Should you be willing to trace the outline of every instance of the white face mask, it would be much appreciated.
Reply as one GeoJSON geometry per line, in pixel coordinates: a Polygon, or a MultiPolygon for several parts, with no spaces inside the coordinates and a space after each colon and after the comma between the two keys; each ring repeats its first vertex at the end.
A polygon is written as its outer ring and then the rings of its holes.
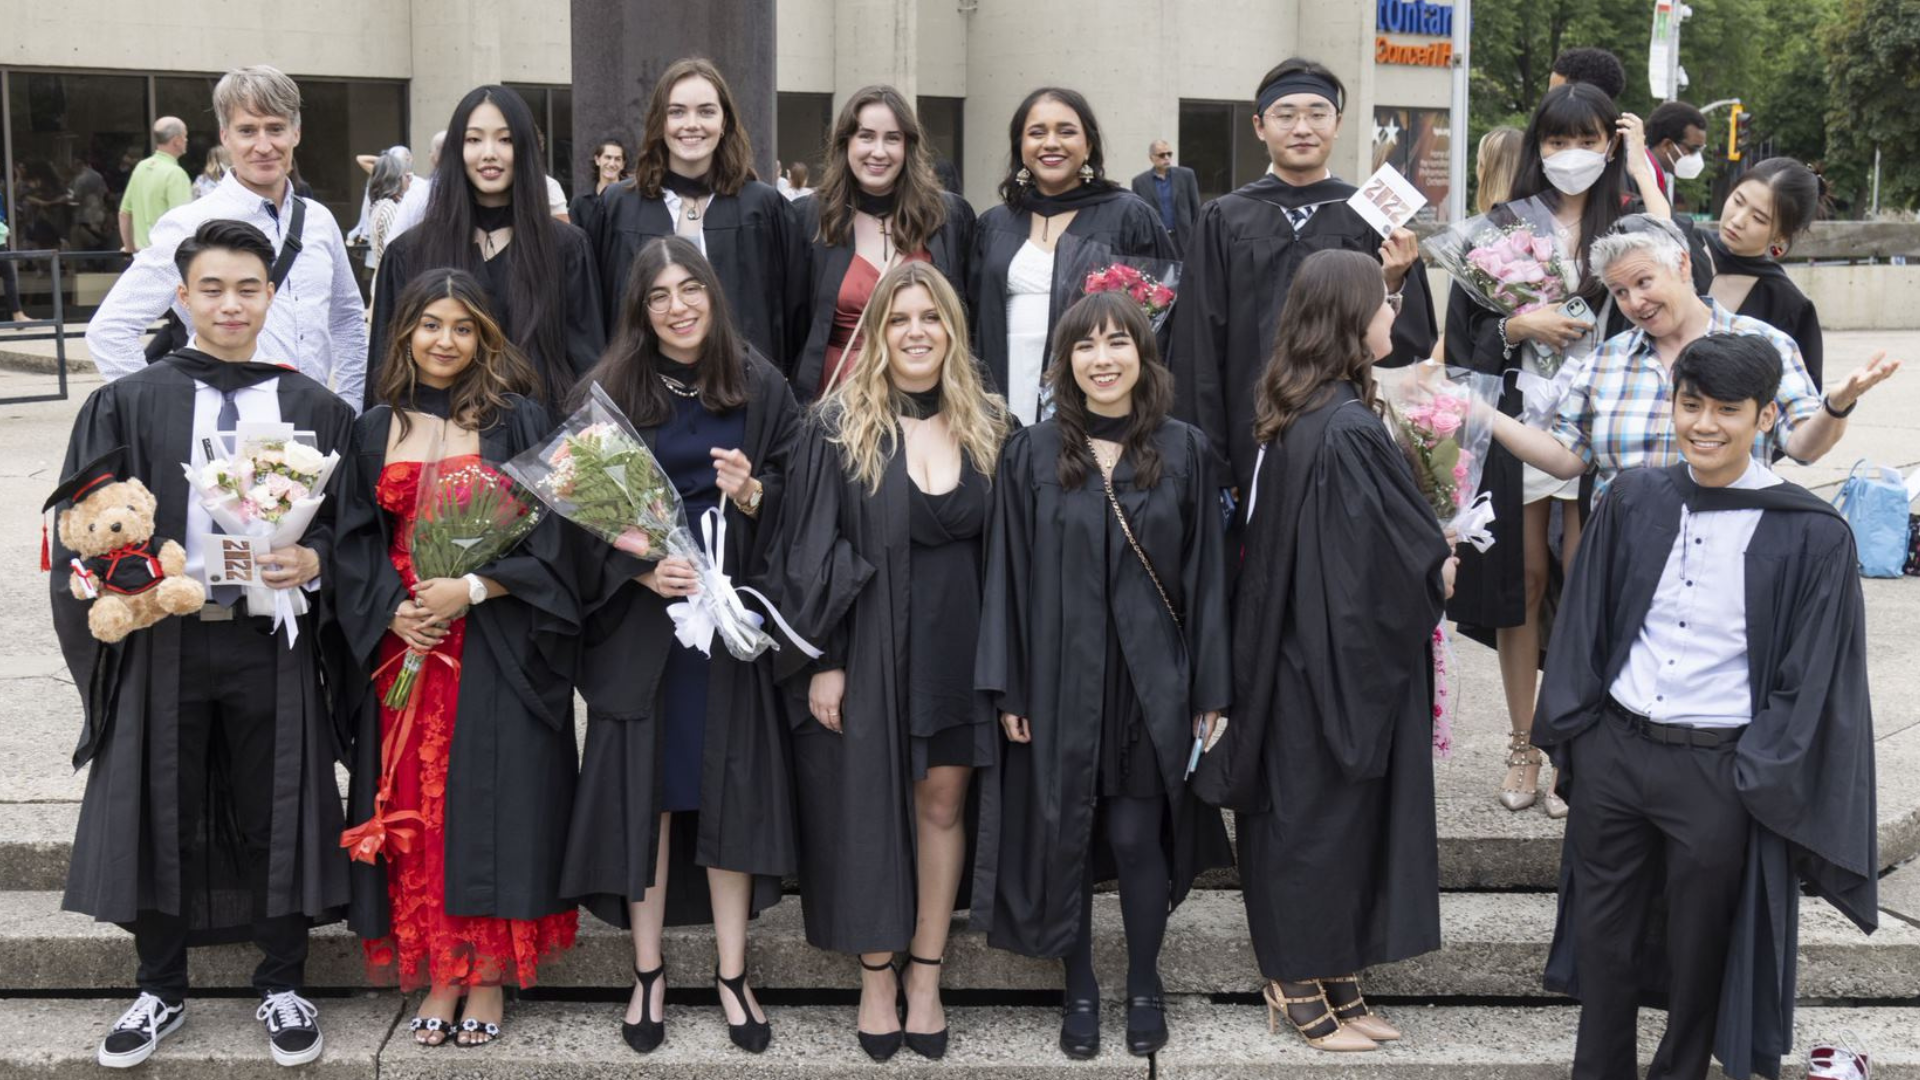
{"type": "Polygon", "coordinates": [[[1565,195],[1579,195],[1591,188],[1605,170],[1607,163],[1606,156],[1598,152],[1579,148],[1566,148],[1542,160],[1542,165],[1547,179],[1557,189],[1565,195]]]}
{"type": "Polygon", "coordinates": [[[1704,169],[1704,156],[1702,150],[1694,152],[1677,158],[1673,167],[1673,172],[1676,177],[1690,180],[1699,177],[1704,169]]]}

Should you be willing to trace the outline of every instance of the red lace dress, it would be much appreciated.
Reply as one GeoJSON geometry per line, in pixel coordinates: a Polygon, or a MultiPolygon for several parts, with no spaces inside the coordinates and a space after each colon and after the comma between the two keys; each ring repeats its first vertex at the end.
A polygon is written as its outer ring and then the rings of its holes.
{"type": "MultiPolygon", "coordinates": [[[[384,853],[389,862],[388,887],[392,907],[391,936],[363,943],[371,980],[408,989],[450,986],[534,985],[538,961],[574,943],[579,918],[576,910],[531,920],[449,915],[445,907],[445,797],[458,697],[458,668],[431,657],[418,675],[417,708],[395,775],[389,810],[419,810],[425,823],[411,852],[399,852],[390,844],[384,853]]],[[[417,581],[411,560],[411,526],[422,462],[394,462],[384,468],[376,490],[377,502],[396,519],[389,557],[409,589],[417,581]]],[[[389,632],[380,644],[379,662],[385,673],[376,680],[375,692],[384,695],[398,674],[400,664],[386,665],[408,647],[389,632]]],[[[458,664],[462,655],[466,625],[464,619],[454,622],[447,637],[433,651],[458,664]]],[[[381,705],[383,739],[399,721],[400,711],[381,705]]]]}

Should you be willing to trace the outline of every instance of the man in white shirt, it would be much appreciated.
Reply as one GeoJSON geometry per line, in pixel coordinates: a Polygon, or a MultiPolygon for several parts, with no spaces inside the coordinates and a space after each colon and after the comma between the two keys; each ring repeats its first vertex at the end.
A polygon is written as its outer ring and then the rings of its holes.
{"type": "Polygon", "coordinates": [[[357,407],[362,398],[366,358],[365,310],[339,226],[321,203],[294,195],[287,177],[300,136],[300,96],[297,84],[276,69],[262,65],[229,72],[218,82],[213,96],[222,144],[232,156],[232,169],[211,194],[168,212],[152,226],[152,245],[138,254],[89,323],[86,340],[97,368],[108,381],[140,370],[148,363],[141,337],[170,307],[184,319],[185,307],[174,299],[181,278],[174,262],[175,249],[205,221],[222,218],[244,221],[260,229],[274,244],[277,260],[289,239],[296,201],[304,202],[297,254],[279,285],[261,339],[262,352],[294,362],[299,370],[357,407]]]}
{"type": "Polygon", "coordinates": [[[1666,1028],[1647,1075],[1652,1080],[1703,1080],[1713,1056],[1734,1080],[1779,1075],[1780,1056],[1791,1046],[1797,908],[1803,882],[1868,932],[1877,924],[1875,786],[1862,598],[1851,531],[1828,503],[1773,474],[1753,451],[1780,418],[1781,355],[1768,337],[1736,334],[1702,336],[1682,349],[1672,366],[1672,427],[1685,464],[1620,472],[1587,528],[1556,621],[1531,739],[1552,756],[1571,813],[1563,855],[1559,919],[1545,985],[1581,1000],[1573,1080],[1608,1080],[1636,1076],[1638,1007],[1648,993],[1667,1001],[1666,1028]]]}

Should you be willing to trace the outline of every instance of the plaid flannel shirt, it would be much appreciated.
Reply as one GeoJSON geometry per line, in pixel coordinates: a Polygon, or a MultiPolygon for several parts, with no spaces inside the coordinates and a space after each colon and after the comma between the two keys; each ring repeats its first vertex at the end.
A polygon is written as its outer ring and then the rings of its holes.
{"type": "MultiPolygon", "coordinates": [[[[1604,341],[1570,386],[1551,430],[1559,441],[1598,470],[1598,492],[1623,470],[1636,467],[1667,467],[1682,460],[1672,420],[1673,406],[1669,371],[1660,361],[1652,338],[1637,327],[1604,341]]],[[[1781,355],[1782,379],[1776,398],[1780,416],[1772,432],[1754,441],[1753,457],[1765,466],[1776,448],[1784,451],[1792,431],[1820,408],[1821,392],[1808,373],[1796,342],[1767,323],[1730,312],[1710,298],[1701,298],[1711,308],[1707,334],[1751,334],[1765,337],[1781,355]]]]}

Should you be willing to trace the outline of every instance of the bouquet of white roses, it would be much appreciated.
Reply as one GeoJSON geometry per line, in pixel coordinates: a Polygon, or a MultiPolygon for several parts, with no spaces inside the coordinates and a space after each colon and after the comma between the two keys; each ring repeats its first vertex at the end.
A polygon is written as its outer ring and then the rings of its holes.
{"type": "MultiPolygon", "coordinates": [[[[297,617],[308,610],[309,604],[301,590],[271,588],[257,577],[257,568],[267,552],[299,543],[324,500],[324,489],[340,458],[336,452],[321,453],[312,432],[301,432],[285,423],[241,423],[234,432],[221,432],[202,443],[198,463],[182,463],[189,483],[222,534],[248,538],[250,553],[244,578],[249,613],[259,615],[271,613],[275,630],[284,628],[290,648],[298,637],[297,617]]],[[[231,584],[224,560],[216,567],[215,552],[206,552],[208,585],[231,584]]]]}

